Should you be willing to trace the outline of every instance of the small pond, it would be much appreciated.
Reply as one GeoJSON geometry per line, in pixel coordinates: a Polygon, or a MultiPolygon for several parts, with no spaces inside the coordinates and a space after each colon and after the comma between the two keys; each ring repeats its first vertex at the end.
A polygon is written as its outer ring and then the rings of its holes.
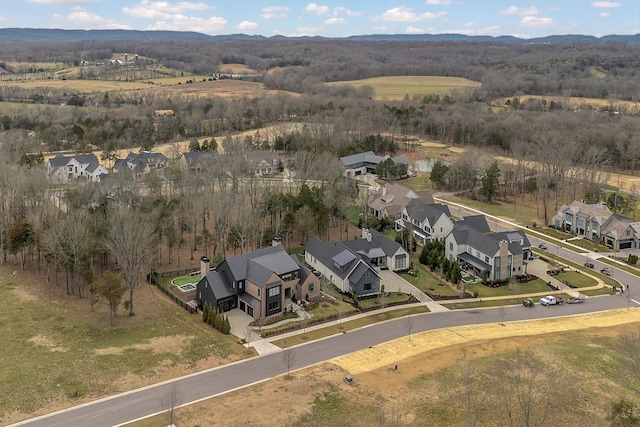
{"type": "Polygon", "coordinates": [[[425,158],[417,160],[411,166],[411,170],[417,172],[430,173],[436,161],[440,161],[443,164],[449,166],[453,163],[439,158],[428,157],[430,158],[425,158]]]}

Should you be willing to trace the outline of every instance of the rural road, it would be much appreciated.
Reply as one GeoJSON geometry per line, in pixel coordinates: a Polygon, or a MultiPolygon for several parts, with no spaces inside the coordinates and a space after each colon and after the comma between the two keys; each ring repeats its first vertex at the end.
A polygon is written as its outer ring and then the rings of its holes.
{"type": "MultiPolygon", "coordinates": [[[[166,400],[174,384],[182,398],[181,403],[186,404],[227,392],[286,373],[281,352],[238,362],[160,384],[117,395],[16,424],[13,426],[47,427],[66,426],[83,426],[100,427],[117,426],[164,410],[162,402],[166,400]]],[[[455,326],[500,322],[539,319],[640,306],[640,285],[637,278],[628,294],[589,298],[588,303],[547,307],[537,306],[533,309],[525,309],[521,306],[506,307],[504,315],[497,309],[476,309],[423,314],[414,317],[413,333],[455,326]]],[[[405,336],[404,319],[397,319],[295,347],[295,359],[292,369],[299,369],[365,348],[381,344],[405,336]]]]}

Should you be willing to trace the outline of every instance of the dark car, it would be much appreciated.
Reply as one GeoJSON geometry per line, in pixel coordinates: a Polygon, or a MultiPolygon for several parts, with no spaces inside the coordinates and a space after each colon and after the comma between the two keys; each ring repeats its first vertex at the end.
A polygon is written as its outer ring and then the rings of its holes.
{"type": "Polygon", "coordinates": [[[594,268],[594,264],[590,262],[585,262],[584,266],[590,268],[594,268]]]}
{"type": "Polygon", "coordinates": [[[538,247],[543,250],[547,250],[547,246],[544,244],[539,244],[538,247]]]}

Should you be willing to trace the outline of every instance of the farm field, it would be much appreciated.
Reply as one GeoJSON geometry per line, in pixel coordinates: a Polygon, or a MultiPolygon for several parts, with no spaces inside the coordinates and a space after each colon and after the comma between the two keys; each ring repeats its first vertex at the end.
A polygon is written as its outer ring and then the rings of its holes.
{"type": "MultiPolygon", "coordinates": [[[[628,113],[635,114],[640,113],[640,103],[628,101],[614,100],[610,100],[598,98],[570,97],[554,96],[531,95],[526,94],[519,96],[521,104],[528,99],[545,100],[549,103],[552,102],[563,105],[568,104],[571,109],[594,109],[598,110],[604,108],[612,106],[620,111],[624,111],[628,113]]],[[[498,98],[491,102],[492,107],[505,107],[505,103],[514,97],[504,97],[498,98]]]]}
{"type": "Polygon", "coordinates": [[[427,76],[386,76],[359,80],[327,83],[327,85],[349,85],[357,87],[370,86],[374,92],[374,99],[401,99],[407,96],[411,97],[432,94],[449,94],[452,90],[470,87],[478,87],[482,85],[478,82],[463,78],[455,77],[427,76]]]}

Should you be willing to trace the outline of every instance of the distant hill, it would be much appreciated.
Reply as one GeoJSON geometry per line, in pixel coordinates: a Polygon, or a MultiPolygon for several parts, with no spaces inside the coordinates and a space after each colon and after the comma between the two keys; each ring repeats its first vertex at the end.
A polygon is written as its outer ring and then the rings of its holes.
{"type": "Polygon", "coordinates": [[[632,35],[609,35],[600,37],[581,35],[554,35],[540,38],[524,39],[511,36],[470,36],[459,34],[418,34],[414,35],[400,34],[381,34],[352,36],[344,38],[306,37],[299,38],[282,36],[275,36],[268,38],[257,35],[252,36],[243,34],[220,35],[212,36],[195,32],[165,31],[111,30],[72,30],[50,29],[10,28],[0,28],[0,44],[15,44],[46,43],[104,41],[150,42],[155,41],[207,41],[234,40],[238,41],[249,40],[330,40],[379,41],[452,41],[462,42],[520,44],[534,44],[538,43],[553,44],[594,44],[612,42],[632,44],[640,44],[640,34],[632,35]]]}

